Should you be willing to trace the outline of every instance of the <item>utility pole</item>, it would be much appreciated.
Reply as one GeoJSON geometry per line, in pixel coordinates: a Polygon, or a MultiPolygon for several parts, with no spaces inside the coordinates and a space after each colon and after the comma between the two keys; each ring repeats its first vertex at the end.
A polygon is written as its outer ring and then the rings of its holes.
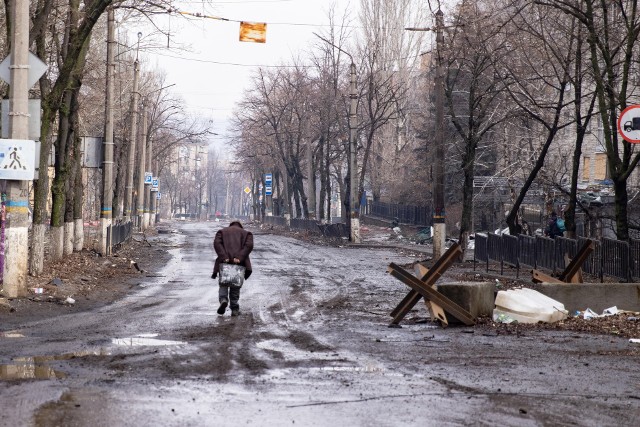
{"type": "Polygon", "coordinates": [[[145,227],[143,223],[145,207],[145,177],[146,155],[147,124],[146,115],[146,106],[143,102],[142,109],[142,123],[141,138],[139,146],[138,182],[137,195],[137,223],[140,230],[143,231],[145,227]]]}
{"type": "Polygon", "coordinates": [[[359,213],[358,205],[359,201],[358,195],[357,162],[357,145],[356,130],[357,88],[356,67],[352,55],[320,35],[313,33],[319,38],[331,46],[346,54],[351,59],[350,70],[350,93],[349,118],[348,122],[349,126],[349,197],[350,242],[354,243],[361,243],[359,213]]]}
{"type": "MultiPolygon", "coordinates": [[[[153,212],[154,204],[154,200],[152,196],[156,195],[151,193],[152,184],[147,184],[145,187],[145,205],[144,220],[145,228],[152,226],[151,219],[151,213],[153,212]]],[[[147,134],[147,148],[146,171],[151,172],[152,176],[152,183],[153,183],[154,168],[152,162],[152,136],[147,134]]],[[[147,117],[145,113],[144,120],[145,124],[144,125],[145,129],[147,129],[147,117]]]]}
{"type": "MultiPolygon", "coordinates": [[[[128,152],[127,182],[125,188],[124,213],[125,221],[132,221],[133,190],[134,186],[133,180],[135,161],[135,153],[137,133],[138,103],[139,95],[138,91],[139,71],[139,64],[137,56],[134,65],[134,77],[130,110],[131,112],[130,135],[130,140],[128,152]]],[[[141,38],[141,33],[138,33],[138,38],[141,38]]]]}
{"type": "Polygon", "coordinates": [[[444,164],[445,160],[444,149],[444,79],[442,63],[442,49],[444,45],[443,29],[444,23],[443,12],[439,9],[436,13],[436,65],[435,88],[435,143],[436,149],[435,158],[435,162],[433,167],[435,178],[433,189],[433,226],[434,230],[433,241],[433,258],[437,259],[444,255],[446,235],[444,188],[444,164]]]}
{"type": "MultiPolygon", "coordinates": [[[[28,269],[28,231],[29,227],[28,206],[28,181],[6,180],[6,223],[4,249],[3,284],[4,291],[8,297],[17,297],[26,295],[26,277],[28,269]]],[[[18,140],[27,140],[29,124],[28,102],[29,38],[29,1],[12,1],[12,19],[13,23],[10,68],[9,121],[9,134],[11,139],[18,140]]]]}
{"type": "Polygon", "coordinates": [[[357,93],[356,80],[356,66],[351,57],[350,74],[350,96],[349,119],[349,145],[350,167],[350,230],[350,241],[353,243],[361,243],[360,230],[359,211],[357,207],[358,199],[357,182],[357,151],[356,128],[357,93]]]}
{"type": "Polygon", "coordinates": [[[107,47],[106,93],[105,116],[105,127],[103,147],[102,193],[101,224],[100,252],[104,256],[110,255],[111,251],[111,243],[108,238],[113,216],[113,173],[114,141],[113,143],[114,129],[113,98],[115,60],[115,12],[113,7],[109,7],[108,12],[107,47]]]}

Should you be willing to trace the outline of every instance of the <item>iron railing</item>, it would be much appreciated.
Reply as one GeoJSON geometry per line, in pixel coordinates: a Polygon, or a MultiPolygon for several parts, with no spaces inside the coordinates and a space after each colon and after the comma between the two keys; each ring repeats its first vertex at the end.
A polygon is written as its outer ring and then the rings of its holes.
{"type": "Polygon", "coordinates": [[[380,202],[378,201],[369,201],[364,211],[364,214],[385,219],[390,221],[397,220],[399,223],[417,225],[423,225],[427,226],[432,225],[432,216],[431,207],[425,206],[404,205],[380,202]]]}
{"type": "Polygon", "coordinates": [[[107,240],[111,245],[112,251],[120,247],[120,245],[128,240],[132,237],[133,229],[133,223],[130,221],[118,224],[110,225],[107,229],[107,240]]]}
{"type": "Polygon", "coordinates": [[[285,217],[275,216],[266,216],[262,219],[264,223],[281,227],[287,227],[287,222],[285,217]]]}
{"type": "Polygon", "coordinates": [[[290,223],[290,229],[300,231],[307,231],[319,235],[320,231],[318,227],[318,223],[314,220],[305,219],[301,218],[291,218],[290,223]]]}
{"type": "Polygon", "coordinates": [[[346,224],[342,223],[322,224],[317,221],[303,218],[291,218],[288,226],[287,223],[286,218],[278,216],[265,216],[263,219],[264,224],[268,224],[285,228],[287,228],[292,231],[304,231],[315,234],[320,234],[325,237],[332,238],[338,238],[349,237],[349,230],[346,224]]]}
{"type": "MultiPolygon", "coordinates": [[[[589,240],[581,237],[577,240],[559,237],[555,239],[539,236],[534,237],[522,235],[516,237],[504,234],[500,235],[490,233],[486,235],[478,233],[475,238],[474,260],[478,262],[486,262],[486,269],[489,270],[489,261],[500,263],[501,275],[505,263],[516,268],[518,274],[521,266],[551,270],[553,272],[560,272],[565,269],[570,259],[576,256],[577,252],[589,240]]],[[[602,282],[605,275],[629,282],[640,277],[640,241],[633,239],[630,243],[606,238],[599,241],[594,241],[595,248],[582,265],[583,272],[599,277],[602,282]]]]}

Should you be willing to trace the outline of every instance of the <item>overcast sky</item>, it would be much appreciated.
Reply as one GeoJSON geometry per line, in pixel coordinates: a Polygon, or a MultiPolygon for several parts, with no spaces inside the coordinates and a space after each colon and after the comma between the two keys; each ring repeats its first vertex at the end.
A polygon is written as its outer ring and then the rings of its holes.
{"type": "Polygon", "coordinates": [[[317,39],[313,34],[327,28],[329,7],[333,2],[341,14],[349,9],[355,26],[357,0],[225,0],[212,4],[199,1],[176,1],[172,5],[180,11],[227,18],[230,22],[204,18],[193,18],[188,21],[177,16],[153,18],[158,27],[171,33],[169,41],[170,49],[166,49],[167,39],[148,40],[151,28],[139,28],[143,35],[141,45],[156,45],[141,52],[141,59],[151,68],[165,71],[167,75],[166,84],[176,84],[170,90],[183,97],[189,110],[213,122],[215,132],[225,134],[225,125],[233,110],[235,103],[239,101],[252,73],[259,66],[275,65],[289,61],[292,56],[305,57],[305,53],[317,39]],[[267,22],[267,40],[266,44],[239,42],[239,25],[238,21],[267,22]],[[190,51],[184,51],[176,47],[187,45],[190,51]]]}

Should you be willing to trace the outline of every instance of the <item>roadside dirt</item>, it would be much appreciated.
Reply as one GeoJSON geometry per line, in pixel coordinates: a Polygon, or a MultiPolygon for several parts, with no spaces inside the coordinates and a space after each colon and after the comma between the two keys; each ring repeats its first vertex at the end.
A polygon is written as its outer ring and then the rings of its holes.
{"type": "MultiPolygon", "coordinates": [[[[45,263],[45,272],[39,277],[28,277],[29,296],[20,298],[8,299],[0,296],[0,321],[11,324],[52,317],[74,311],[89,310],[111,303],[134,289],[146,277],[152,277],[155,268],[164,264],[170,257],[158,230],[145,233],[148,237],[155,236],[152,243],[141,234],[136,234],[131,242],[119,249],[115,255],[105,258],[92,251],[84,251],[70,255],[61,261],[45,263]],[[34,293],[37,288],[42,288],[42,293],[34,293]]],[[[491,318],[479,319],[476,328],[493,330],[499,334],[517,334],[523,331],[565,330],[640,339],[640,313],[626,313],[587,320],[578,315],[553,324],[538,323],[533,325],[496,323],[491,318]]],[[[497,290],[502,290],[523,287],[536,289],[536,284],[515,276],[514,272],[502,275],[481,270],[474,271],[472,261],[454,265],[447,272],[444,279],[467,281],[497,281],[497,290]]],[[[411,254],[415,259],[428,265],[431,261],[424,246],[411,244],[407,238],[400,238],[386,227],[366,226],[363,231],[370,245],[394,247],[406,254],[411,254]]],[[[327,239],[307,232],[293,232],[266,225],[247,224],[247,228],[264,233],[280,234],[324,246],[345,246],[349,243],[343,239],[327,239]]],[[[407,319],[409,323],[426,321],[414,316],[413,320],[407,319]]],[[[640,355],[640,344],[634,351],[640,355]]]]}
{"type": "MultiPolygon", "coordinates": [[[[570,317],[563,321],[551,324],[544,323],[532,324],[507,324],[494,322],[491,318],[478,319],[476,328],[491,329],[504,334],[516,334],[526,331],[562,330],[632,338],[640,338],[640,313],[630,312],[621,312],[620,314],[598,318],[584,319],[581,314],[570,313],[570,317]]],[[[516,277],[516,272],[508,269],[502,275],[491,271],[499,271],[499,266],[493,266],[488,273],[481,268],[474,269],[474,261],[467,261],[453,265],[448,270],[443,278],[448,281],[457,280],[462,281],[491,282],[496,281],[496,291],[520,288],[526,288],[540,290],[539,286],[531,281],[526,280],[524,276],[516,277]]],[[[430,255],[430,249],[423,245],[413,243],[415,230],[405,229],[399,233],[394,232],[390,228],[371,225],[362,226],[361,232],[364,240],[373,246],[389,246],[394,247],[406,254],[410,254],[416,259],[415,263],[420,262],[428,266],[433,262],[430,255]]],[[[321,236],[306,232],[294,232],[270,226],[262,226],[262,231],[286,235],[291,237],[321,245],[345,246],[349,243],[344,239],[326,239],[321,236]]],[[[635,354],[640,354],[640,345],[631,352],[635,354]]],[[[425,319],[418,318],[413,320],[424,323],[425,319]]],[[[595,282],[595,278],[584,278],[595,282]]],[[[412,268],[412,265],[406,265],[405,268],[412,268]]]]}
{"type": "Polygon", "coordinates": [[[103,306],[117,300],[136,287],[144,277],[151,275],[156,267],[164,264],[171,257],[160,240],[152,244],[145,238],[157,234],[157,230],[147,232],[145,236],[139,233],[135,234],[132,240],[117,250],[115,254],[109,257],[103,257],[93,251],[85,250],[74,253],[57,262],[45,262],[43,273],[39,277],[27,276],[27,296],[16,298],[6,298],[0,289],[0,319],[6,319],[12,322],[24,322],[57,316],[75,311],[84,311],[103,306]]]}

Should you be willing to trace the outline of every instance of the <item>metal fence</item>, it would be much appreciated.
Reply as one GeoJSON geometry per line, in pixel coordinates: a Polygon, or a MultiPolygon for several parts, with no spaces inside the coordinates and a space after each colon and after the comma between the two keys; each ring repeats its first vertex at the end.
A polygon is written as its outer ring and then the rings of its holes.
{"type": "Polygon", "coordinates": [[[332,224],[318,224],[318,228],[324,237],[333,237],[338,238],[345,237],[349,237],[349,230],[345,223],[334,223],[332,224]]]}
{"type": "Polygon", "coordinates": [[[266,216],[262,219],[264,223],[281,227],[287,227],[287,222],[285,217],[275,216],[266,216]]]}
{"type": "Polygon", "coordinates": [[[300,218],[291,218],[290,223],[290,230],[307,231],[315,234],[319,234],[320,232],[317,221],[313,220],[306,219],[300,218]]]}
{"type": "Polygon", "coordinates": [[[380,202],[378,201],[370,201],[365,208],[364,214],[385,219],[392,221],[397,218],[398,223],[418,225],[423,225],[427,226],[432,225],[432,216],[431,207],[425,206],[404,205],[380,202]]]}
{"type": "Polygon", "coordinates": [[[630,252],[629,243],[627,242],[604,238],[602,241],[602,253],[607,255],[602,257],[601,258],[601,262],[602,274],[620,278],[629,282],[633,280],[631,276],[632,272],[630,262],[630,252]]]}
{"type": "Polygon", "coordinates": [[[631,259],[632,263],[631,265],[632,273],[632,277],[640,277],[640,240],[632,240],[630,246],[631,259]]]}
{"type": "Polygon", "coordinates": [[[347,225],[343,223],[322,224],[314,220],[299,218],[291,218],[288,226],[287,223],[286,218],[278,216],[266,216],[262,219],[264,223],[286,228],[290,230],[303,231],[309,232],[315,234],[320,234],[325,237],[332,238],[338,238],[349,237],[349,231],[347,225]]]}
{"type": "Polygon", "coordinates": [[[112,250],[113,251],[117,248],[123,243],[128,240],[132,237],[133,227],[133,223],[130,221],[120,224],[110,225],[107,230],[107,241],[110,242],[112,250]]]}
{"type": "MultiPolygon", "coordinates": [[[[477,233],[475,237],[474,261],[479,262],[484,262],[488,272],[490,261],[500,264],[501,275],[505,264],[515,267],[518,275],[521,266],[526,266],[560,272],[564,270],[568,264],[569,260],[576,256],[579,249],[586,243],[588,239],[582,238],[576,240],[560,237],[555,239],[539,236],[534,237],[522,235],[517,236],[477,233]]],[[[587,258],[582,267],[584,272],[597,276],[602,282],[605,275],[629,282],[640,277],[640,241],[632,239],[631,243],[606,238],[595,242],[595,249],[587,258]]]]}

